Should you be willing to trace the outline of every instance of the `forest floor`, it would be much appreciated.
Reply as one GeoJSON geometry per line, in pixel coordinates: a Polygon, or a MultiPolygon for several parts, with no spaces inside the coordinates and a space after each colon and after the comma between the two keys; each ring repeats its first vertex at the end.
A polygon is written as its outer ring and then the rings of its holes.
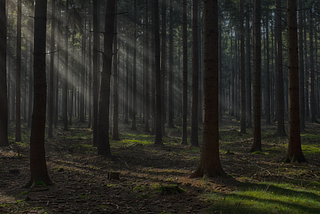
{"type": "MultiPolygon", "coordinates": [[[[46,155],[49,174],[54,182],[52,186],[37,186],[27,189],[23,188],[29,177],[29,132],[23,129],[23,141],[18,143],[10,143],[10,147],[0,149],[0,213],[85,213],[89,214],[102,213],[224,213],[320,213],[320,124],[307,124],[307,131],[301,134],[303,151],[308,163],[283,163],[287,149],[287,138],[273,137],[276,130],[276,123],[269,125],[263,124],[262,142],[263,146],[263,152],[249,153],[252,143],[252,129],[248,129],[248,134],[240,135],[239,130],[240,125],[238,121],[230,117],[224,117],[220,129],[220,154],[223,167],[229,178],[204,179],[200,178],[194,179],[187,178],[197,166],[200,154],[200,148],[180,145],[181,127],[166,130],[167,135],[164,139],[164,147],[153,145],[154,137],[142,131],[144,126],[139,122],[138,131],[132,131],[129,125],[120,125],[121,141],[111,141],[111,146],[113,157],[109,159],[97,155],[96,147],[92,147],[92,131],[83,124],[78,123],[71,126],[69,131],[55,130],[54,138],[46,140],[46,155]],[[108,175],[119,173],[119,179],[108,179],[108,175]]],[[[199,129],[199,139],[201,142],[201,129],[199,129]]],[[[14,128],[9,133],[14,135],[14,128]]],[[[13,135],[9,139],[13,141],[13,135]]]]}

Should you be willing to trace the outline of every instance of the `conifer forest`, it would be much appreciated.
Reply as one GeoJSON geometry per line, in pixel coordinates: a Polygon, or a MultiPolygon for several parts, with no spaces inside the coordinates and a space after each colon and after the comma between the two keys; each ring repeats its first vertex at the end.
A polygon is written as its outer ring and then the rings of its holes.
{"type": "Polygon", "coordinates": [[[82,214],[114,213],[171,214],[175,213],[262,214],[278,213],[293,214],[320,214],[320,69],[320,0],[19,0],[0,0],[0,213],[33,213],[48,214],[69,213],[82,214]]]}

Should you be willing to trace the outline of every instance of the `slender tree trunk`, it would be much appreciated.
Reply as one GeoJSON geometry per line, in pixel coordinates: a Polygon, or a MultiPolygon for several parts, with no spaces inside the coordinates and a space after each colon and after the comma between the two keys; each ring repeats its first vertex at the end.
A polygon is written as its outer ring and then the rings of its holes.
{"type": "MultiPolygon", "coordinates": [[[[31,126],[32,112],[33,88],[33,47],[34,46],[30,45],[30,51],[29,56],[30,54],[29,67],[29,95],[28,112],[28,128],[32,127],[31,126]]],[[[31,19],[29,24],[30,30],[30,42],[33,38],[33,29],[34,31],[33,24],[33,20],[31,19]]],[[[31,16],[34,16],[34,1],[32,1],[31,4],[31,16]]],[[[9,116],[9,113],[8,114],[9,116]]]]}
{"type": "Polygon", "coordinates": [[[144,69],[145,77],[145,90],[144,94],[145,98],[144,107],[145,111],[144,120],[145,124],[144,131],[146,132],[150,132],[149,127],[149,108],[150,110],[149,103],[149,53],[149,26],[148,7],[148,1],[145,1],[145,10],[146,8],[145,15],[145,30],[144,35],[145,33],[144,50],[144,61],[145,65],[144,69]]]}
{"type": "Polygon", "coordinates": [[[252,118],[251,99],[251,41],[250,43],[251,38],[250,21],[250,14],[249,12],[250,8],[249,4],[247,4],[247,8],[246,27],[247,35],[246,42],[247,68],[247,110],[247,127],[250,128],[252,127],[252,118]]]}
{"type": "Polygon", "coordinates": [[[52,138],[53,136],[52,130],[53,122],[54,101],[54,71],[54,63],[55,39],[55,0],[52,0],[52,16],[51,35],[51,42],[50,46],[51,51],[50,60],[50,74],[49,91],[48,89],[49,95],[49,100],[48,107],[49,115],[48,113],[49,118],[48,119],[49,123],[48,134],[48,138],[52,138]]]}
{"type": "Polygon", "coordinates": [[[315,85],[314,58],[314,54],[313,39],[314,41],[313,34],[313,10],[313,6],[312,6],[309,11],[309,30],[310,54],[310,74],[309,78],[310,86],[310,104],[311,122],[318,122],[316,118],[316,106],[315,89],[315,85]]]}
{"type": "Polygon", "coordinates": [[[110,93],[110,82],[112,63],[112,57],[113,53],[112,49],[114,37],[115,21],[115,17],[116,15],[115,10],[116,0],[107,0],[106,5],[105,25],[104,42],[103,65],[103,70],[101,74],[101,83],[99,102],[98,125],[98,134],[97,138],[98,146],[98,155],[101,155],[107,157],[111,156],[110,146],[109,141],[109,115],[110,93]]]}
{"type": "Polygon", "coordinates": [[[186,7],[187,1],[183,0],[183,105],[182,124],[182,145],[187,145],[187,126],[188,102],[188,88],[187,90],[188,82],[188,76],[187,78],[188,71],[188,67],[187,69],[188,64],[187,41],[187,11],[186,7]]]}
{"type": "Polygon", "coordinates": [[[80,101],[80,122],[85,122],[85,98],[84,100],[85,94],[85,82],[86,64],[86,26],[86,17],[84,20],[84,28],[82,38],[82,57],[81,76],[81,81],[80,79],[81,85],[81,90],[79,85],[80,101]]]}
{"type": "Polygon", "coordinates": [[[284,123],[284,81],[283,77],[282,58],[282,26],[281,21],[282,23],[281,16],[281,0],[277,0],[276,11],[275,15],[276,17],[275,21],[276,41],[276,57],[277,83],[277,109],[278,107],[277,114],[277,121],[278,119],[276,136],[286,136],[285,128],[284,123]]]}
{"type": "Polygon", "coordinates": [[[289,86],[289,128],[288,151],[286,159],[287,162],[305,162],[306,160],[302,152],[301,146],[300,129],[299,103],[299,76],[298,53],[297,25],[297,19],[296,15],[297,9],[296,1],[287,0],[287,7],[288,37],[288,60],[289,68],[288,66],[289,86]]]}
{"type": "Polygon", "coordinates": [[[304,131],[305,129],[305,107],[304,102],[305,104],[304,91],[304,55],[303,36],[303,23],[304,25],[303,16],[304,16],[303,13],[302,9],[303,3],[302,5],[302,0],[299,0],[299,13],[298,11],[299,17],[299,95],[300,99],[299,104],[300,113],[299,111],[300,117],[300,131],[304,131]]]}
{"type": "Polygon", "coordinates": [[[137,28],[136,24],[137,20],[137,5],[136,0],[134,0],[134,31],[133,40],[134,38],[133,45],[133,74],[132,72],[133,77],[132,79],[133,83],[133,87],[132,94],[133,92],[132,101],[132,125],[131,129],[133,130],[137,130],[136,123],[137,105],[136,106],[137,98],[137,66],[136,62],[137,58],[137,28]]]}
{"type": "Polygon", "coordinates": [[[173,62],[174,58],[173,53],[174,46],[173,39],[173,0],[170,0],[170,4],[169,9],[170,7],[170,11],[169,24],[170,22],[169,31],[169,63],[168,76],[169,80],[168,103],[168,127],[170,128],[174,128],[173,120],[174,116],[174,98],[173,81],[174,83],[173,76],[173,66],[174,66],[173,62]]]}
{"type": "MultiPolygon", "coordinates": [[[[90,32],[89,35],[89,63],[89,74],[88,72],[89,78],[89,86],[88,96],[89,100],[88,113],[89,114],[88,121],[88,128],[92,127],[92,85],[93,87],[92,80],[92,73],[93,75],[92,68],[92,37],[90,32]]],[[[89,20],[89,31],[91,31],[91,23],[92,23],[90,19],[89,20]]],[[[91,12],[91,9],[90,10],[91,12]]]]}
{"type": "Polygon", "coordinates": [[[16,109],[15,107],[16,113],[15,142],[20,142],[21,140],[21,113],[20,115],[21,109],[21,83],[21,0],[18,0],[17,21],[17,50],[16,75],[16,109]]]}
{"type": "Polygon", "coordinates": [[[44,142],[45,140],[45,132],[46,110],[46,52],[45,54],[46,46],[46,31],[47,9],[47,0],[36,0],[35,8],[34,51],[34,106],[32,120],[30,143],[30,168],[31,176],[29,181],[24,187],[29,187],[39,184],[39,182],[43,183],[51,186],[52,182],[48,174],[46,163],[44,142]]]}
{"type": "Polygon", "coordinates": [[[266,60],[266,97],[266,124],[271,124],[270,106],[270,71],[269,64],[270,66],[269,48],[269,12],[267,9],[266,14],[266,51],[266,55],[267,53],[266,60]]]}
{"type": "Polygon", "coordinates": [[[158,0],[154,0],[154,6],[153,11],[154,9],[153,16],[154,14],[153,21],[154,32],[155,48],[155,66],[156,84],[155,93],[156,117],[155,144],[158,145],[163,145],[162,138],[162,117],[161,112],[162,114],[161,95],[161,80],[160,59],[160,45],[159,24],[159,5],[158,0]]]}
{"type": "Polygon", "coordinates": [[[191,141],[191,145],[194,146],[199,147],[198,136],[198,91],[199,85],[198,74],[199,70],[198,39],[198,2],[197,0],[193,0],[192,3],[192,35],[193,39],[192,46],[192,89],[191,120],[191,135],[190,139],[191,141]]]}
{"type": "Polygon", "coordinates": [[[197,169],[190,177],[207,177],[226,176],[226,175],[221,166],[219,155],[219,133],[218,90],[218,4],[217,0],[204,0],[204,50],[204,105],[203,112],[204,118],[203,129],[200,159],[200,163],[197,169]]]}
{"type": "MultiPolygon", "coordinates": [[[[114,51],[113,68],[114,72],[113,77],[114,82],[113,99],[113,129],[112,134],[113,132],[112,139],[115,140],[120,140],[119,136],[118,125],[118,120],[119,115],[118,110],[119,105],[118,87],[118,54],[117,27],[118,20],[116,16],[115,17],[115,22],[114,27],[115,25],[114,33],[115,31],[114,40],[114,51]]],[[[115,0],[115,13],[117,13],[117,1],[115,0]]]]}
{"type": "MultiPolygon", "coordinates": [[[[68,129],[68,121],[67,114],[68,90],[68,44],[69,26],[66,19],[65,28],[65,68],[64,68],[65,70],[63,78],[62,103],[63,120],[64,126],[63,130],[67,131],[68,129]]],[[[69,1],[67,0],[66,1],[66,6],[65,4],[66,9],[66,13],[65,15],[67,19],[69,1]]]]}
{"type": "MultiPolygon", "coordinates": [[[[125,79],[125,101],[124,120],[124,124],[129,124],[129,45],[127,40],[126,45],[126,62],[125,79]]],[[[129,37],[127,31],[127,36],[125,37],[129,37]]]]}
{"type": "Polygon", "coordinates": [[[7,47],[7,28],[6,7],[6,1],[4,0],[0,0],[0,113],[1,111],[0,118],[0,147],[4,147],[9,145],[8,138],[8,108],[7,87],[6,61],[7,47]]]}
{"type": "Polygon", "coordinates": [[[245,94],[246,90],[245,83],[245,51],[244,36],[245,38],[244,31],[244,0],[240,0],[240,18],[241,38],[241,133],[246,133],[246,98],[245,94]]]}
{"type": "Polygon", "coordinates": [[[253,46],[254,50],[253,57],[254,55],[253,62],[253,72],[254,80],[253,84],[254,94],[253,108],[254,112],[254,127],[253,134],[254,136],[253,145],[250,152],[259,151],[261,150],[261,0],[254,0],[254,29],[253,46]]]}
{"type": "Polygon", "coordinates": [[[167,4],[167,0],[161,0],[161,18],[162,16],[161,22],[162,26],[161,27],[161,41],[160,39],[161,47],[161,54],[160,58],[161,62],[161,70],[160,68],[161,76],[161,114],[162,122],[161,120],[162,127],[161,132],[162,130],[162,135],[165,135],[166,112],[166,105],[167,107],[166,99],[166,95],[167,91],[166,86],[166,62],[167,64],[166,55],[166,33],[166,20],[167,4]]]}

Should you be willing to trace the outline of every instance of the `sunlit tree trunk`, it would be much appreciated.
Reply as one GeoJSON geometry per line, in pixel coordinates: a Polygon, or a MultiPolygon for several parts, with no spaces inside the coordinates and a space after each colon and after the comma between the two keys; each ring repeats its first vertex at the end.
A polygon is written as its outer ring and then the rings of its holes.
{"type": "Polygon", "coordinates": [[[253,145],[251,149],[251,152],[257,151],[261,150],[261,0],[254,0],[254,29],[253,46],[254,50],[253,55],[253,74],[254,78],[253,81],[254,99],[253,103],[254,119],[254,127],[253,134],[254,136],[253,145]]]}
{"type": "Polygon", "coordinates": [[[199,146],[198,137],[198,94],[199,82],[198,77],[199,69],[198,38],[198,2],[197,0],[193,0],[192,3],[192,98],[191,103],[192,101],[191,108],[191,135],[190,139],[191,141],[191,145],[194,146],[198,147],[199,146]]]}
{"type": "Polygon", "coordinates": [[[52,182],[48,174],[46,163],[44,142],[45,140],[45,132],[46,110],[46,51],[46,31],[47,9],[47,0],[36,0],[35,8],[34,51],[34,106],[32,120],[30,143],[30,170],[31,174],[29,182],[24,187],[31,187],[32,185],[36,185],[40,182],[50,186],[52,182]]]}
{"type": "Polygon", "coordinates": [[[201,147],[200,162],[197,169],[190,177],[207,177],[226,176],[226,175],[221,166],[219,155],[219,118],[218,105],[219,107],[218,98],[218,5],[217,0],[204,0],[204,66],[204,91],[203,120],[204,118],[203,127],[202,142],[201,147]]]}
{"type": "Polygon", "coordinates": [[[115,13],[115,8],[116,0],[107,0],[106,4],[105,23],[104,43],[103,64],[103,69],[101,73],[101,79],[100,90],[99,104],[98,123],[98,134],[97,138],[98,146],[98,154],[106,157],[111,156],[110,146],[109,141],[109,115],[110,93],[110,80],[111,74],[113,49],[112,49],[114,37],[115,13]]]}
{"type": "Polygon", "coordinates": [[[160,45],[159,24],[159,5],[158,0],[154,0],[154,5],[153,11],[154,9],[153,16],[153,20],[155,47],[155,53],[154,51],[155,57],[155,79],[156,83],[155,92],[155,102],[156,112],[155,110],[156,116],[156,124],[155,135],[156,133],[155,140],[155,144],[158,145],[163,145],[162,138],[162,117],[161,112],[162,114],[161,95],[161,80],[160,59],[160,45]]]}
{"type": "Polygon", "coordinates": [[[301,146],[300,129],[299,103],[299,78],[298,49],[297,26],[297,17],[296,13],[297,9],[296,1],[287,0],[287,11],[288,33],[288,62],[289,92],[289,128],[288,151],[286,159],[287,162],[305,162],[306,160],[302,152],[301,146]]]}
{"type": "Polygon", "coordinates": [[[65,58],[64,67],[65,71],[63,76],[63,80],[62,99],[62,110],[64,127],[63,130],[68,130],[68,121],[67,114],[68,90],[68,43],[69,31],[69,27],[67,17],[69,1],[67,0],[66,1],[66,6],[65,4],[66,9],[65,14],[66,21],[65,26],[65,49],[65,58]]]}
{"type": "Polygon", "coordinates": [[[16,66],[16,109],[15,107],[16,113],[16,117],[15,138],[15,142],[20,142],[21,140],[21,113],[20,115],[21,107],[21,59],[21,0],[18,0],[17,20],[17,39],[16,66]]]}
{"type": "Polygon", "coordinates": [[[52,138],[53,136],[52,132],[53,125],[53,121],[54,101],[54,68],[54,59],[55,53],[54,55],[55,49],[55,0],[52,0],[52,13],[51,36],[51,42],[50,46],[51,51],[50,60],[50,74],[49,91],[48,89],[49,94],[48,111],[49,111],[48,118],[49,125],[48,132],[48,138],[52,138]]]}
{"type": "Polygon", "coordinates": [[[245,94],[246,90],[245,83],[245,47],[244,40],[245,42],[244,36],[245,38],[244,31],[244,0],[240,0],[240,23],[241,33],[240,31],[241,37],[241,133],[246,133],[246,96],[245,94]]]}
{"type": "MultiPolygon", "coordinates": [[[[115,31],[114,40],[114,44],[113,53],[114,51],[113,68],[114,73],[113,76],[114,83],[113,94],[113,120],[112,139],[115,140],[119,140],[118,121],[119,114],[118,113],[119,102],[118,93],[118,52],[117,29],[117,25],[118,21],[117,16],[115,16],[114,33],[115,31]]],[[[117,13],[117,1],[115,0],[115,13],[117,13]]]]}
{"type": "Polygon", "coordinates": [[[6,62],[7,46],[7,32],[6,11],[6,1],[4,0],[0,0],[0,113],[1,111],[0,118],[0,147],[4,147],[9,145],[8,142],[8,109],[7,88],[6,62]]]}
{"type": "Polygon", "coordinates": [[[277,82],[277,121],[278,119],[276,136],[286,136],[285,128],[284,123],[284,84],[282,62],[282,53],[282,26],[281,13],[282,15],[281,8],[281,0],[277,0],[276,3],[275,23],[275,27],[276,35],[275,34],[276,42],[276,60],[277,82]]]}
{"type": "Polygon", "coordinates": [[[187,1],[183,0],[183,100],[182,127],[182,145],[187,145],[187,126],[188,102],[188,93],[187,88],[188,84],[188,80],[187,73],[188,75],[188,70],[187,66],[188,66],[187,39],[187,11],[186,7],[187,1]]]}

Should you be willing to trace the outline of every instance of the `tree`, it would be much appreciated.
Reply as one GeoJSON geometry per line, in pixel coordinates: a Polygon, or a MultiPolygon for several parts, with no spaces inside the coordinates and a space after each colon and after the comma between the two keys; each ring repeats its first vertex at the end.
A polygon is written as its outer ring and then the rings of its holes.
{"type": "MultiPolygon", "coordinates": [[[[117,48],[118,50],[117,33],[117,17],[115,17],[115,22],[114,27],[115,25],[114,46],[114,54],[113,67],[114,73],[113,77],[114,82],[113,99],[114,103],[113,104],[113,132],[112,139],[115,140],[119,140],[118,121],[118,101],[119,103],[118,96],[118,53],[117,48]]],[[[115,5],[116,9],[115,10],[115,14],[117,11],[117,5],[115,5]]],[[[117,3],[118,2],[114,3],[117,4],[117,3]]]]}
{"type": "Polygon", "coordinates": [[[47,185],[51,185],[53,183],[48,175],[46,163],[44,141],[45,143],[45,133],[46,111],[46,65],[46,31],[47,9],[47,0],[36,0],[35,9],[34,34],[34,106],[33,111],[31,128],[30,145],[30,168],[31,176],[29,181],[25,186],[27,188],[40,183],[43,183],[47,185]]]}
{"type": "Polygon", "coordinates": [[[253,78],[254,97],[253,105],[254,115],[254,127],[253,134],[254,136],[253,145],[250,152],[259,151],[261,150],[261,22],[261,0],[254,0],[254,30],[253,45],[254,49],[253,56],[254,56],[253,61],[253,72],[254,80],[253,78]]]}
{"type": "Polygon", "coordinates": [[[67,107],[68,97],[68,39],[69,33],[68,16],[68,12],[69,0],[66,0],[65,11],[66,9],[65,22],[66,22],[65,25],[65,57],[64,70],[65,68],[63,79],[62,99],[62,111],[64,127],[63,130],[67,131],[68,129],[67,107]]]}
{"type": "Polygon", "coordinates": [[[187,89],[188,83],[188,76],[187,78],[188,71],[188,67],[187,69],[188,63],[188,56],[187,50],[188,52],[187,45],[187,13],[186,4],[187,4],[186,0],[183,0],[183,104],[182,123],[182,145],[187,145],[187,123],[188,105],[187,107],[188,97],[187,89]]]}
{"type": "Polygon", "coordinates": [[[204,66],[204,79],[203,114],[204,118],[200,159],[200,163],[196,171],[190,176],[191,178],[198,177],[206,177],[227,176],[221,166],[219,155],[219,131],[218,90],[218,5],[217,0],[204,0],[204,66]]]}
{"type": "Polygon", "coordinates": [[[247,120],[248,124],[247,127],[250,128],[252,127],[252,120],[251,101],[251,47],[251,43],[250,39],[251,39],[250,20],[250,15],[249,10],[250,12],[250,8],[249,4],[247,4],[247,8],[246,25],[246,31],[247,35],[246,40],[246,50],[247,60],[246,58],[247,64],[247,108],[247,120]]]}
{"type": "Polygon", "coordinates": [[[288,143],[289,143],[287,156],[286,158],[286,162],[305,162],[306,160],[302,152],[301,145],[300,131],[299,100],[299,81],[298,50],[297,27],[297,19],[296,14],[297,8],[296,1],[287,0],[287,11],[288,33],[288,60],[289,92],[289,136],[288,143]]]}
{"type": "Polygon", "coordinates": [[[153,3],[153,22],[154,40],[155,68],[155,78],[156,82],[155,95],[155,104],[156,122],[155,135],[156,133],[155,140],[155,144],[158,145],[163,145],[162,138],[162,117],[161,112],[162,114],[161,97],[161,81],[160,60],[160,45],[159,24],[159,5],[158,0],[154,0],[153,3]]]}
{"type": "Polygon", "coordinates": [[[300,131],[303,131],[305,128],[305,107],[304,88],[304,55],[303,36],[303,26],[304,22],[303,19],[302,0],[299,0],[299,83],[299,90],[300,104],[299,108],[300,110],[299,115],[300,113],[300,131]]]}
{"type": "Polygon", "coordinates": [[[174,116],[174,101],[173,78],[173,57],[174,59],[173,52],[174,45],[173,36],[173,0],[170,0],[169,7],[170,11],[169,22],[169,60],[168,79],[169,79],[168,84],[169,84],[168,89],[168,127],[170,128],[174,128],[173,120],[174,116]]]}
{"type": "Polygon", "coordinates": [[[198,50],[199,52],[198,39],[198,2],[197,0],[193,0],[192,3],[192,57],[192,85],[191,116],[191,135],[190,139],[191,141],[191,145],[194,146],[199,147],[198,136],[198,92],[199,82],[198,78],[199,68],[199,55],[198,50]]]}
{"type": "Polygon", "coordinates": [[[0,113],[1,111],[0,118],[0,147],[4,147],[9,145],[8,142],[8,109],[7,88],[6,63],[7,45],[7,32],[6,11],[6,0],[0,0],[0,113]]]}
{"type": "Polygon", "coordinates": [[[112,63],[112,56],[113,54],[112,49],[114,37],[115,21],[115,8],[116,0],[107,0],[106,4],[105,23],[104,43],[103,64],[103,69],[101,73],[101,79],[100,90],[99,104],[98,121],[98,137],[97,135],[98,154],[106,157],[111,156],[110,146],[109,141],[109,115],[110,93],[110,82],[112,63]]]}
{"type": "Polygon", "coordinates": [[[21,117],[20,113],[21,105],[21,0],[18,0],[17,23],[17,56],[16,60],[17,64],[16,71],[16,121],[15,140],[16,142],[20,142],[21,140],[21,117]]]}
{"type": "Polygon", "coordinates": [[[133,79],[132,77],[133,85],[133,89],[132,94],[133,92],[132,101],[132,125],[131,129],[133,130],[137,130],[136,125],[136,114],[137,110],[136,110],[137,92],[137,80],[136,82],[137,70],[136,56],[137,48],[137,28],[136,24],[137,20],[137,5],[136,0],[134,0],[134,23],[133,48],[133,74],[132,72],[133,79]]]}
{"type": "Polygon", "coordinates": [[[284,86],[282,62],[282,26],[281,13],[282,15],[281,8],[281,0],[277,0],[276,3],[275,23],[275,27],[276,51],[276,61],[277,83],[277,119],[278,119],[276,136],[286,136],[285,128],[284,123],[284,86]]]}
{"type": "Polygon", "coordinates": [[[145,1],[145,26],[144,31],[145,29],[144,35],[145,33],[144,50],[144,61],[145,65],[144,70],[145,76],[144,74],[145,80],[144,79],[145,85],[145,89],[144,93],[145,99],[144,105],[145,113],[144,117],[145,121],[144,120],[145,124],[144,131],[146,132],[150,132],[149,127],[149,83],[149,26],[148,7],[148,1],[145,1]]]}
{"type": "Polygon", "coordinates": [[[49,126],[48,131],[48,138],[52,138],[53,136],[52,131],[53,121],[54,101],[54,59],[55,39],[55,0],[52,0],[52,15],[51,34],[51,42],[50,46],[51,50],[50,61],[50,75],[49,88],[48,92],[49,92],[48,115],[49,126]]]}
{"type": "Polygon", "coordinates": [[[240,28],[241,40],[241,133],[246,133],[246,99],[245,92],[246,94],[245,79],[245,50],[244,45],[245,47],[244,40],[244,36],[245,38],[244,31],[244,0],[240,0],[240,28]]]}

